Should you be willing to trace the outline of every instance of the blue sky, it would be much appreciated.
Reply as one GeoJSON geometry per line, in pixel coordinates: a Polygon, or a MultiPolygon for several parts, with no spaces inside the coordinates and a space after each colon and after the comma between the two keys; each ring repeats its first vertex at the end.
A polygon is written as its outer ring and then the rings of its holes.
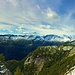
{"type": "Polygon", "coordinates": [[[61,35],[65,34],[70,35],[74,35],[75,31],[75,7],[74,9],[75,5],[75,0],[0,0],[0,34],[18,34],[33,33],[35,32],[42,35],[52,34],[61,35]]]}

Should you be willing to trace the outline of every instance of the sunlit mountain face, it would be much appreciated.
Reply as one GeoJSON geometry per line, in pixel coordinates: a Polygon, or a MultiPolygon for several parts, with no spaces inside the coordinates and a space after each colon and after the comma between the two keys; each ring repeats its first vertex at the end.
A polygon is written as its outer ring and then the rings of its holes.
{"type": "Polygon", "coordinates": [[[0,34],[18,34],[33,33],[35,32],[39,34],[40,35],[46,35],[50,34],[63,35],[63,34],[72,35],[75,33],[75,8],[74,10],[75,4],[75,0],[0,0],[0,34]]]}

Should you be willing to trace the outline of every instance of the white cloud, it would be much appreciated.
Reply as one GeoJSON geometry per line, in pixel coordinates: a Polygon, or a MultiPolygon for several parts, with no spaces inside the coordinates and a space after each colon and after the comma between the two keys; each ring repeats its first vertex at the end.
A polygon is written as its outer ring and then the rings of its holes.
{"type": "MultiPolygon", "coordinates": [[[[0,5],[2,1],[2,3],[3,3],[0,8],[0,22],[2,22],[10,24],[11,25],[1,24],[0,25],[0,29],[4,29],[13,32],[15,31],[19,33],[34,32],[38,32],[42,34],[49,34],[53,33],[55,34],[59,34],[63,33],[62,34],[66,33],[66,34],[70,32],[71,31],[72,31],[68,26],[72,24],[74,23],[75,24],[75,22],[74,22],[75,20],[72,20],[71,19],[71,15],[73,14],[69,15],[71,14],[67,14],[67,15],[62,17],[60,16],[54,11],[49,7],[46,9],[44,9],[42,10],[39,4],[37,4],[36,0],[33,1],[29,0],[0,0],[0,5]],[[42,22],[47,22],[44,24],[42,24],[42,22]],[[68,27],[69,28],[69,32],[68,29],[68,27]],[[52,23],[53,25],[50,24],[52,23]],[[64,26],[66,25],[67,27],[64,26]],[[47,23],[49,24],[46,24],[47,23]]],[[[70,26],[72,27],[74,25],[70,26]]],[[[47,0],[42,0],[45,1],[47,0]]]]}
{"type": "Polygon", "coordinates": [[[40,6],[38,4],[36,5],[39,10],[40,8],[40,6]]]}
{"type": "Polygon", "coordinates": [[[45,16],[49,21],[56,22],[60,22],[61,19],[59,15],[50,8],[49,8],[44,11],[46,12],[41,12],[44,14],[42,15],[46,15],[45,16]]]}
{"type": "Polygon", "coordinates": [[[18,0],[5,0],[8,2],[14,6],[14,7],[18,6],[18,0]]]}
{"type": "Polygon", "coordinates": [[[45,29],[50,29],[52,27],[49,25],[40,25],[40,28],[45,29]]]}

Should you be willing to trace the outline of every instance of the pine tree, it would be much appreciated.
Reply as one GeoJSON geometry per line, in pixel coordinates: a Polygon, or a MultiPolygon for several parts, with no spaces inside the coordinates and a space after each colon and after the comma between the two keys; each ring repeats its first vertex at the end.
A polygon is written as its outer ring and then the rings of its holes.
{"type": "Polygon", "coordinates": [[[4,62],[4,55],[2,54],[0,54],[0,61],[3,62],[4,62]]]}
{"type": "Polygon", "coordinates": [[[20,68],[18,66],[16,70],[14,73],[14,75],[23,75],[23,73],[22,73],[20,68]]]}

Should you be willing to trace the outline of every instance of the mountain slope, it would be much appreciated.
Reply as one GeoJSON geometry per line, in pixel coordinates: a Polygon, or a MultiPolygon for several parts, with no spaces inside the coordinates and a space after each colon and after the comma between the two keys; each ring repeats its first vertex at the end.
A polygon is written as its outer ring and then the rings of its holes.
{"type": "Polygon", "coordinates": [[[29,55],[22,60],[18,61],[17,61],[12,60],[11,62],[11,60],[7,62],[6,63],[7,68],[12,72],[13,75],[14,73],[18,72],[17,69],[18,67],[20,72],[21,73],[25,75],[75,75],[75,45],[73,40],[72,42],[68,42],[63,44],[64,45],[56,46],[41,46],[39,47],[35,50],[29,54],[27,54],[29,55]],[[9,64],[11,65],[12,63],[12,66],[9,66],[9,64]]]}
{"type": "Polygon", "coordinates": [[[62,46],[57,47],[59,46],[48,46],[40,47],[34,51],[34,52],[29,55],[28,56],[25,61],[24,64],[25,74],[30,75],[30,74],[33,75],[69,75],[67,74],[71,72],[70,69],[75,66],[75,46],[66,46],[62,45],[62,46]]]}

